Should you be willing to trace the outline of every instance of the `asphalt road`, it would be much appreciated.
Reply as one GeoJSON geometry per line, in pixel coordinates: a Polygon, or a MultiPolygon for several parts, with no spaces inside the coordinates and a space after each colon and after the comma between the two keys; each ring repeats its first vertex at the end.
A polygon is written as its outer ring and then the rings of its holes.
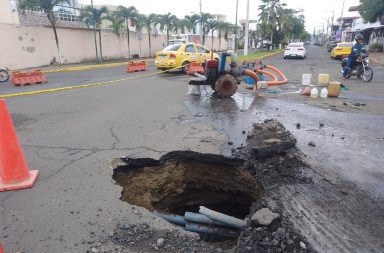
{"type": "MultiPolygon", "coordinates": [[[[382,231],[384,220],[374,220],[376,213],[383,212],[383,205],[375,205],[384,199],[382,152],[384,148],[384,111],[384,73],[382,66],[374,65],[375,78],[369,85],[357,80],[349,80],[343,83],[351,89],[343,92],[339,99],[314,101],[293,93],[301,89],[301,73],[330,73],[332,79],[339,79],[339,63],[330,59],[325,48],[309,47],[307,60],[283,60],[280,55],[264,61],[284,71],[290,81],[288,85],[274,88],[279,94],[266,94],[257,96],[251,91],[242,89],[230,99],[219,99],[209,96],[209,89],[199,97],[187,95],[187,77],[177,73],[162,74],[95,87],[11,98],[6,100],[30,169],[39,169],[40,175],[35,186],[31,189],[0,193],[0,215],[1,239],[7,252],[86,252],[94,242],[95,237],[111,233],[118,222],[124,218],[136,223],[148,222],[156,229],[174,228],[165,222],[153,218],[147,210],[119,201],[121,188],[112,182],[109,163],[113,158],[124,156],[157,158],[169,151],[184,149],[204,152],[230,154],[229,140],[239,147],[246,139],[241,132],[250,130],[253,123],[269,118],[278,118],[296,137],[300,148],[317,173],[333,184],[345,186],[348,191],[354,192],[357,188],[370,196],[365,200],[353,200],[352,213],[357,216],[354,226],[348,223],[340,209],[324,210],[320,218],[309,211],[317,204],[326,205],[328,196],[308,188],[293,197],[289,195],[299,189],[282,189],[282,195],[287,194],[287,206],[294,222],[309,237],[316,249],[321,249],[325,252],[361,252],[366,249],[376,252],[382,251],[384,246],[373,236],[382,231]],[[323,225],[321,234],[313,232],[314,226],[304,227],[305,222],[317,220],[325,223],[341,224],[338,230],[323,225]],[[300,211],[291,203],[300,200],[306,211],[306,218],[294,219],[295,215],[300,211]],[[343,105],[357,101],[368,104],[361,109],[343,105]],[[314,141],[317,147],[308,147],[308,141],[314,141]],[[347,240],[347,246],[338,240],[347,240]],[[302,127],[296,128],[298,121],[302,127]],[[325,127],[319,127],[320,121],[325,127]]],[[[20,87],[1,84],[0,94],[5,94],[77,85],[124,78],[143,73],[127,74],[125,66],[106,69],[47,74],[49,83],[20,87]]],[[[152,67],[145,73],[154,73],[156,69],[152,67]]],[[[338,195],[332,195],[330,199],[337,201],[338,195]]]]}

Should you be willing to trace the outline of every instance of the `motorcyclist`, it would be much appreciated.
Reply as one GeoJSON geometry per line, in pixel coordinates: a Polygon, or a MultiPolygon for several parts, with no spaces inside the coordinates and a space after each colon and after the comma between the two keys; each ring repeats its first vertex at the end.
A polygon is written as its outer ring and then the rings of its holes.
{"type": "Polygon", "coordinates": [[[344,68],[343,75],[343,79],[347,79],[350,77],[349,73],[350,71],[355,65],[358,58],[361,53],[367,53],[367,52],[363,46],[363,35],[359,34],[358,33],[355,37],[355,39],[356,43],[353,45],[352,50],[349,56],[348,57],[347,62],[344,68]]]}

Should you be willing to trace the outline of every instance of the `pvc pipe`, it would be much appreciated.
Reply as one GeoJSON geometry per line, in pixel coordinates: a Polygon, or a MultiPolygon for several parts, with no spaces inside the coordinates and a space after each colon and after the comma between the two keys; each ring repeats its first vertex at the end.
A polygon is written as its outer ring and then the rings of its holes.
{"type": "Polygon", "coordinates": [[[232,57],[231,58],[232,63],[236,63],[237,66],[237,54],[235,52],[229,51],[224,51],[221,56],[219,68],[219,73],[223,73],[225,70],[226,57],[228,56],[232,57]]]}
{"type": "Polygon", "coordinates": [[[238,229],[244,229],[246,225],[246,222],[243,220],[230,216],[214,211],[202,206],[201,205],[198,212],[207,216],[211,219],[217,221],[227,224],[227,226],[238,229]]]}
{"type": "Polygon", "coordinates": [[[225,70],[226,59],[226,55],[224,51],[221,55],[219,67],[219,73],[223,73],[225,70]]]}
{"type": "Polygon", "coordinates": [[[184,216],[186,221],[192,223],[196,223],[212,225],[223,226],[227,226],[227,224],[215,221],[202,214],[190,212],[185,212],[185,214],[184,216]]]}
{"type": "Polygon", "coordinates": [[[232,62],[233,64],[233,62],[237,64],[237,58],[238,60],[237,55],[235,52],[229,51],[227,51],[223,53],[227,54],[226,55],[231,57],[232,62]]]}
{"type": "Polygon", "coordinates": [[[231,229],[226,228],[209,226],[191,223],[187,223],[185,227],[186,230],[192,232],[194,232],[202,234],[214,235],[223,237],[236,238],[239,234],[239,232],[231,229]]]}
{"type": "Polygon", "coordinates": [[[183,216],[176,215],[172,214],[164,214],[154,211],[153,214],[170,222],[176,224],[183,226],[185,226],[187,223],[183,216]]]}

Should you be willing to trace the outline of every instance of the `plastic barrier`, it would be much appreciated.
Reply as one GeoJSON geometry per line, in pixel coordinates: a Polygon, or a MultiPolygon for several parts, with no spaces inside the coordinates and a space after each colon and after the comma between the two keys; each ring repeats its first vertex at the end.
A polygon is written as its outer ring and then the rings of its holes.
{"type": "Polygon", "coordinates": [[[31,84],[45,83],[48,82],[45,76],[41,70],[35,70],[31,72],[21,72],[17,71],[12,73],[12,84],[15,86],[23,86],[31,84]]]}
{"type": "Polygon", "coordinates": [[[128,73],[142,71],[146,71],[147,69],[147,65],[146,61],[141,61],[137,62],[128,62],[128,66],[127,71],[128,73]]]}
{"type": "Polygon", "coordinates": [[[190,64],[189,62],[189,66],[188,69],[187,74],[193,75],[195,73],[199,73],[204,74],[204,69],[199,63],[195,62],[191,62],[190,64]]]}
{"type": "Polygon", "coordinates": [[[17,134],[12,122],[10,115],[6,106],[5,100],[0,99],[0,151],[0,192],[10,190],[14,190],[32,187],[36,180],[39,173],[37,170],[29,171],[28,167],[18,140],[17,134]]]}

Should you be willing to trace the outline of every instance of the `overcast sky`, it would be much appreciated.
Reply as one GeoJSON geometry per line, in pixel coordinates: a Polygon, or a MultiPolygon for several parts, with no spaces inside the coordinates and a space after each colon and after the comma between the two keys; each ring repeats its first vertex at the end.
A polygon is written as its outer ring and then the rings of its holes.
{"type": "MultiPolygon", "coordinates": [[[[140,13],[147,14],[153,13],[160,14],[164,14],[170,12],[181,18],[187,15],[199,12],[199,4],[200,0],[93,0],[95,5],[105,4],[106,5],[117,5],[134,6],[138,9],[140,13]]],[[[297,8],[303,9],[306,20],[306,30],[311,33],[312,33],[315,26],[317,30],[322,28],[322,24],[327,22],[327,18],[331,19],[333,10],[334,12],[335,20],[341,16],[343,0],[281,0],[290,8],[296,9],[297,8]]],[[[227,15],[227,22],[235,23],[236,0],[201,0],[202,4],[202,11],[214,14],[222,14],[227,15]]],[[[258,11],[258,7],[261,3],[261,0],[250,0],[250,10],[249,18],[253,20],[257,19],[258,11]]],[[[345,4],[343,16],[354,16],[359,13],[354,12],[348,12],[348,7],[359,5],[359,0],[345,0],[345,4]]],[[[246,19],[246,6],[247,0],[239,0],[238,15],[238,19],[246,19]]],[[[80,3],[85,4],[90,4],[91,0],[79,0],[80,3]]]]}

